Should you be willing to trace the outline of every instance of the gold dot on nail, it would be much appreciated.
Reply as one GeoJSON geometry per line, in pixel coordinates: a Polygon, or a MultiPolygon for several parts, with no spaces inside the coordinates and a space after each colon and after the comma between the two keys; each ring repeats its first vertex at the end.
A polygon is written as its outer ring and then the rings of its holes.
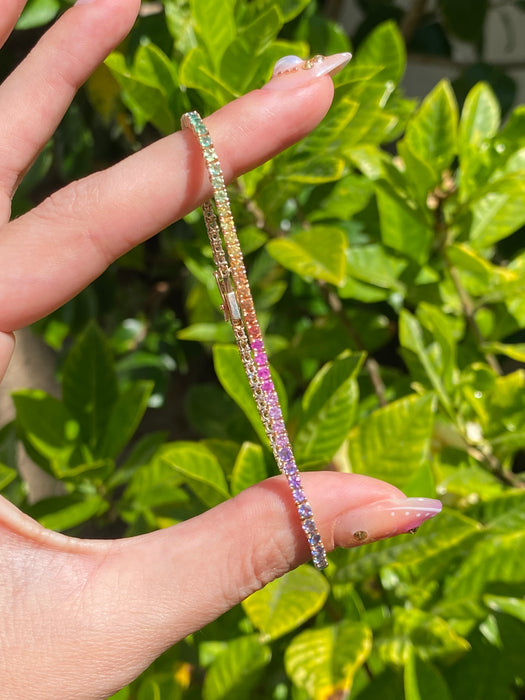
{"type": "Polygon", "coordinates": [[[367,531],[357,531],[353,533],[354,540],[355,539],[359,541],[363,541],[367,539],[368,535],[367,531]]]}
{"type": "Polygon", "coordinates": [[[315,55],[312,57],[304,62],[302,67],[307,70],[312,68],[315,64],[320,63],[326,58],[322,55],[315,55]]]}
{"type": "Polygon", "coordinates": [[[419,528],[417,527],[415,527],[409,530],[408,531],[409,534],[416,534],[419,528]]]}

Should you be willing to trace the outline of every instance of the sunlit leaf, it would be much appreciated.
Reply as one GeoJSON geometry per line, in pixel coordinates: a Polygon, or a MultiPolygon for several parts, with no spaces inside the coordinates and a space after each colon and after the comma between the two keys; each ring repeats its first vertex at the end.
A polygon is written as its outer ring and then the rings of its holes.
{"type": "Polygon", "coordinates": [[[324,700],[349,694],[357,670],[366,660],[372,648],[372,631],[362,622],[344,621],[330,626],[302,632],[294,638],[285,653],[285,665],[287,673],[292,679],[295,685],[306,690],[310,696],[316,700],[324,700]]]}
{"type": "Polygon", "coordinates": [[[259,679],[264,669],[269,663],[271,659],[271,649],[260,641],[258,637],[254,635],[241,637],[228,642],[226,648],[215,660],[207,670],[203,690],[203,700],[243,700],[250,696],[250,692],[259,679]]]}
{"type": "Polygon", "coordinates": [[[275,639],[300,626],[319,611],[326,600],[329,589],[328,583],[323,575],[311,567],[305,565],[268,584],[261,590],[254,593],[242,602],[242,607],[254,626],[270,639],[275,639]]]}

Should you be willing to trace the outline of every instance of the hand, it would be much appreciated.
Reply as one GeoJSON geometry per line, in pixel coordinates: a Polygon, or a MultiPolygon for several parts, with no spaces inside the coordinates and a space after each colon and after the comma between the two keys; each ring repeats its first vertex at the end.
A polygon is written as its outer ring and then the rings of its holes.
{"type": "MultiPolygon", "coordinates": [[[[119,541],[81,541],[46,530],[0,497],[0,685],[3,699],[104,699],[133,679],[165,649],[226,611],[253,591],[308,559],[308,548],[284,479],[276,476],[196,518],[165,530],[119,541]]],[[[2,265],[0,288],[0,378],[14,349],[13,331],[53,311],[99,275],[115,258],[193,209],[211,193],[201,157],[191,133],[174,133],[113,167],[65,187],[24,216],[9,223],[10,200],[19,180],[52,134],[78,87],[130,29],[138,10],[138,0],[97,0],[68,9],[0,88],[0,258],[2,265]]],[[[263,89],[252,92],[221,109],[207,120],[228,181],[262,162],[308,133],[322,119],[332,99],[332,83],[328,76],[313,78],[302,73],[278,76],[263,89]]],[[[326,472],[304,474],[304,483],[326,548],[360,545],[362,531],[369,541],[406,531],[439,511],[438,502],[407,498],[391,485],[362,476],[326,472]]],[[[23,0],[4,0],[0,21],[0,42],[5,41],[23,5],[23,0]]]]}

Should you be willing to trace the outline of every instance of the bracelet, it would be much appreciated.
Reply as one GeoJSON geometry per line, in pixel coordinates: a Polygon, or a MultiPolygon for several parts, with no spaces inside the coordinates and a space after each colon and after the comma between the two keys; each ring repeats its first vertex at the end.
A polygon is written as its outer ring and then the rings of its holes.
{"type": "Polygon", "coordinates": [[[209,133],[199,114],[193,111],[183,115],[181,122],[183,128],[190,128],[197,138],[201,148],[213,190],[213,198],[203,203],[202,209],[216,268],[214,273],[222,300],[221,308],[233,329],[235,339],[254,399],[279,470],[287,479],[310,549],[314,565],[318,570],[328,567],[325,549],[313,517],[312,510],[303,489],[301,479],[290,444],[277,394],[271,376],[269,364],[248,281],[221,167],[209,133]]]}

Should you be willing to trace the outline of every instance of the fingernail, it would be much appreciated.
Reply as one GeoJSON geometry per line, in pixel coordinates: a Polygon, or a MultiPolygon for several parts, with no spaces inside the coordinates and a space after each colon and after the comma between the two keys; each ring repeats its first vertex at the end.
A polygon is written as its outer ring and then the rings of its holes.
{"type": "Polygon", "coordinates": [[[352,58],[352,54],[348,52],[344,52],[327,56],[317,55],[309,59],[304,60],[296,56],[287,56],[280,59],[276,62],[271,80],[263,87],[267,89],[291,89],[305,85],[315,79],[326,75],[333,76],[345,67],[352,58]]]}
{"type": "Polygon", "coordinates": [[[364,507],[341,514],[337,519],[334,532],[336,543],[340,546],[349,547],[390,537],[415,530],[425,521],[440,513],[443,506],[438,499],[412,497],[376,502],[364,507]]]}
{"type": "Polygon", "coordinates": [[[75,6],[91,4],[97,1],[95,0],[76,0],[76,1],[74,4],[75,6]]]}

